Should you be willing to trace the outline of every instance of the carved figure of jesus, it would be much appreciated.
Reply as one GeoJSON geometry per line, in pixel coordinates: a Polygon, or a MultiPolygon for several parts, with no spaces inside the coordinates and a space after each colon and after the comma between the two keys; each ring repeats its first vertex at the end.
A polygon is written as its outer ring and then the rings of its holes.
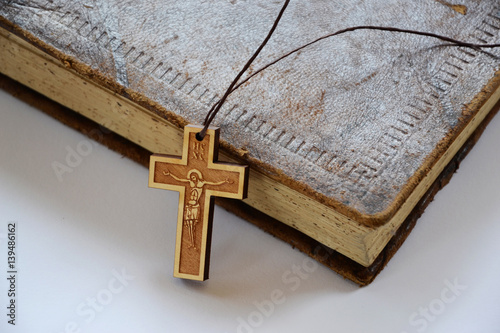
{"type": "Polygon", "coordinates": [[[185,206],[183,224],[188,230],[189,237],[191,244],[189,246],[196,249],[195,238],[195,232],[196,224],[200,223],[201,216],[200,212],[201,212],[199,200],[202,194],[204,185],[212,185],[216,186],[228,183],[229,185],[233,182],[227,179],[219,182],[211,182],[204,180],[202,174],[199,170],[193,169],[188,171],[187,178],[180,178],[172,174],[168,169],[162,173],[166,176],[169,176],[180,182],[189,183],[189,199],[185,206]]]}

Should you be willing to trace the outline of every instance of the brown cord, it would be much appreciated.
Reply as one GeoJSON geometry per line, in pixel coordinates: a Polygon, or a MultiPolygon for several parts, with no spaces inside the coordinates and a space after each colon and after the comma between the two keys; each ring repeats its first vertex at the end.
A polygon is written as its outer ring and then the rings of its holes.
{"type": "MultiPolygon", "coordinates": [[[[461,41],[432,33],[390,27],[370,26],[356,26],[354,27],[346,28],[330,34],[320,37],[313,41],[303,45],[287,53],[262,67],[257,70],[234,87],[231,93],[233,92],[253,77],[264,70],[291,55],[307,47],[324,39],[345,33],[357,30],[374,30],[406,33],[430,37],[436,38],[445,41],[451,42],[453,46],[459,46],[468,47],[476,49],[483,48],[493,48],[500,47],[500,44],[475,44],[461,41]]],[[[219,100],[216,104],[220,102],[219,100]]]]}
{"type": "Polygon", "coordinates": [[[247,62],[243,68],[235,78],[228,88],[223,96],[212,108],[207,115],[204,122],[204,126],[202,130],[198,134],[197,132],[196,138],[201,141],[204,137],[209,126],[212,121],[224,103],[226,99],[233,90],[233,87],[255,59],[267,43],[272,35],[278,24],[284,12],[290,1],[291,0],[286,0],[274,23],[266,37],[259,47],[252,56],[247,62]]]}
{"type": "Polygon", "coordinates": [[[373,30],[395,32],[405,33],[429,37],[438,39],[452,43],[453,46],[459,46],[477,49],[486,48],[493,48],[500,47],[500,44],[479,44],[464,42],[448,37],[432,33],[392,27],[370,26],[358,26],[346,28],[327,35],[322,36],[287,53],[260,68],[236,85],[237,82],[248,68],[260,52],[270,38],[276,27],[284,11],[288,5],[289,0],[286,1],[282,8],[269,33],[264,41],[233,81],[221,99],[212,106],[207,115],[204,122],[204,127],[197,135],[198,141],[203,139],[210,124],[226,100],[229,95],[257,74],[287,57],[305,48],[322,40],[345,33],[360,30],[373,30]]]}

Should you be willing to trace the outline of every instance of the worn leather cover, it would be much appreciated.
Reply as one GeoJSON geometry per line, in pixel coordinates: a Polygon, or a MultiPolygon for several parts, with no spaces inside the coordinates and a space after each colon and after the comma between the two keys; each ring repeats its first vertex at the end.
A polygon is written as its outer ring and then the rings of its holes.
{"type": "MultiPolygon", "coordinates": [[[[221,127],[224,148],[249,152],[245,157],[252,166],[274,176],[279,175],[281,181],[352,218],[369,226],[381,225],[391,217],[471,118],[499,81],[493,77],[499,67],[499,50],[480,51],[449,46],[431,38],[377,31],[359,31],[323,41],[266,70],[232,95],[213,124],[221,127]]],[[[88,1],[50,0],[0,0],[0,15],[33,34],[43,42],[89,66],[106,77],[118,93],[124,87],[165,108],[156,111],[176,124],[201,123],[210,105],[217,99],[265,36],[281,6],[281,2],[228,0],[142,1],[95,0],[88,1]]],[[[452,6],[443,1],[428,0],[408,2],[403,0],[323,1],[292,1],[274,35],[251,69],[255,69],[293,48],[327,33],[353,25],[381,25],[428,31],[471,42],[500,42],[500,8],[497,0],[463,1],[463,6],[452,6]]]]}

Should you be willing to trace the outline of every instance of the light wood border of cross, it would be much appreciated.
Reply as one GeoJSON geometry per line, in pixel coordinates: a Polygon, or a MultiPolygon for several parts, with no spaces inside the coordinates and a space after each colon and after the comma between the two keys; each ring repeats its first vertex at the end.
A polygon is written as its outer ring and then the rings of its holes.
{"type": "MultiPolygon", "coordinates": [[[[208,279],[209,258],[206,253],[207,245],[207,234],[210,228],[203,228],[200,258],[200,270],[198,275],[184,274],[179,271],[180,261],[182,234],[183,229],[182,225],[184,214],[185,186],[183,186],[154,182],[156,162],[168,163],[187,166],[188,161],[189,141],[190,133],[197,133],[204,127],[196,125],[187,125],[184,129],[183,148],[181,157],[171,155],[159,154],[152,155],[150,159],[149,178],[149,187],[177,191],[179,192],[178,216],[177,221],[176,241],[174,271],[174,277],[202,281],[208,279]]],[[[203,221],[208,221],[212,218],[211,213],[211,199],[216,196],[221,197],[237,199],[243,199],[247,198],[249,172],[248,166],[224,162],[218,162],[218,146],[220,128],[211,126],[206,130],[209,137],[209,147],[207,165],[207,169],[218,170],[222,170],[239,173],[238,188],[238,193],[231,193],[215,190],[206,189],[205,195],[208,200],[205,200],[203,212],[203,221]]]]}

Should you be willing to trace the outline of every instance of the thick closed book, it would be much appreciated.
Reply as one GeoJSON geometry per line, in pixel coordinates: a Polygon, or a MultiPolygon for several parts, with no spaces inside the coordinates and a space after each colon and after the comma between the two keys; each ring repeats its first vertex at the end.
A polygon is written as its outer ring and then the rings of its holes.
{"type": "MultiPolygon", "coordinates": [[[[213,122],[221,131],[220,160],[244,162],[250,166],[248,198],[241,201],[221,199],[219,203],[302,250],[346,277],[362,285],[370,283],[401,244],[432,197],[447,181],[484,127],[500,97],[498,73],[500,50],[461,47],[429,37],[385,31],[359,30],[320,41],[271,66],[251,79],[232,94],[213,122]]],[[[152,153],[182,155],[182,127],[190,123],[199,124],[267,34],[280,8],[280,3],[265,1],[128,1],[2,0],[0,10],[0,72],[74,111],[84,117],[73,119],[73,126],[79,128],[89,119],[128,140],[119,150],[138,149],[145,155],[152,153]]],[[[291,50],[326,34],[349,27],[362,25],[387,26],[435,33],[471,43],[500,43],[500,8],[497,1],[466,1],[460,6],[431,0],[417,2],[364,0],[360,1],[292,1],[273,36],[254,63],[246,76],[291,50]]]]}

